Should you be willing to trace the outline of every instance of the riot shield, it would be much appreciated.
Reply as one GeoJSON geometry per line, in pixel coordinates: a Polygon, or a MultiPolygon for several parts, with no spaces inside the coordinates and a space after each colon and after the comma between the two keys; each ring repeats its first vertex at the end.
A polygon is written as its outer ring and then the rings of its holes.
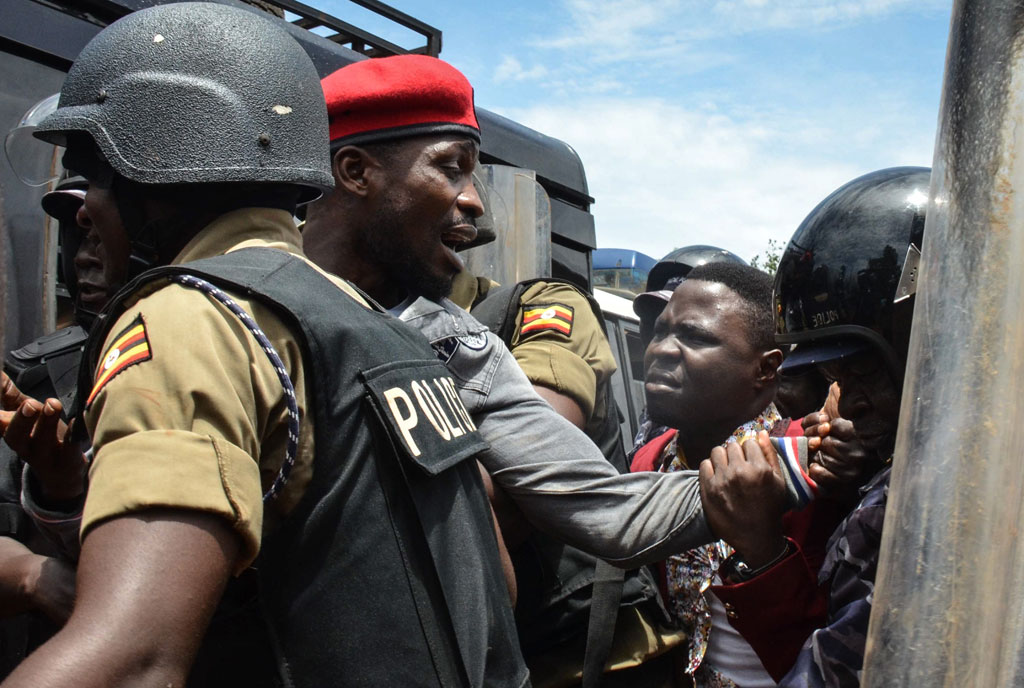
{"type": "Polygon", "coordinates": [[[1024,686],[1024,548],[1019,544],[1024,525],[1024,394],[1024,190],[1024,3],[995,0],[960,0],[954,6],[918,288],[893,471],[865,661],[864,686],[879,688],[897,686],[1024,686]]]}
{"type": "Polygon", "coordinates": [[[489,243],[468,249],[461,254],[468,270],[474,275],[485,276],[503,285],[510,285],[525,279],[551,276],[551,206],[549,197],[541,185],[537,182],[533,171],[509,166],[488,164],[479,166],[477,174],[479,189],[482,185],[481,198],[485,206],[485,215],[480,221],[481,226],[492,226],[496,238],[489,243]]]}

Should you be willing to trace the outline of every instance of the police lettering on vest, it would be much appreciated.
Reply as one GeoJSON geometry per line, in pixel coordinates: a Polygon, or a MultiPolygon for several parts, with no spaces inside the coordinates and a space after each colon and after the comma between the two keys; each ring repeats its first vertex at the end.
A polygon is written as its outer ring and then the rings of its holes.
{"type": "Polygon", "coordinates": [[[458,395],[455,382],[439,365],[425,365],[420,362],[413,364],[391,364],[363,373],[366,385],[396,444],[404,448],[416,463],[433,474],[479,450],[481,439],[475,433],[476,427],[458,395]]]}

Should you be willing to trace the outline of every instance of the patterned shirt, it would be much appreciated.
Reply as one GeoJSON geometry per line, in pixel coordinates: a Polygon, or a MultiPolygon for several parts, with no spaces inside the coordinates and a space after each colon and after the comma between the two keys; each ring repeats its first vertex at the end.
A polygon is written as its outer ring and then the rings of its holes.
{"type": "MultiPolygon", "coordinates": [[[[734,551],[724,540],[671,556],[665,561],[669,609],[673,616],[690,638],[686,672],[693,675],[697,686],[704,688],[735,688],[735,683],[703,663],[712,624],[711,612],[705,594],[714,581],[720,566],[734,551]]],[[[723,445],[755,439],[760,430],[769,431],[782,419],[774,404],[770,404],[760,415],[736,429],[723,445]]],[[[668,473],[691,469],[678,442],[678,433],[665,447],[660,471],[668,473]]]]}

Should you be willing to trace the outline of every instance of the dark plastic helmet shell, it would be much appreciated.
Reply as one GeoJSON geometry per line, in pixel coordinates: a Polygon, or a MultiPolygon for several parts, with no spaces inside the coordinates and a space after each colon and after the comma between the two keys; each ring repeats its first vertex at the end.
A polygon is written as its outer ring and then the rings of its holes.
{"type": "Polygon", "coordinates": [[[694,268],[708,263],[723,262],[730,262],[747,265],[746,261],[735,254],[724,249],[708,245],[691,245],[674,250],[663,257],[650,271],[645,291],[656,291],[662,289],[667,281],[673,277],[686,275],[694,268]]]}
{"type": "Polygon", "coordinates": [[[799,226],[780,259],[774,289],[778,343],[797,344],[847,337],[866,339],[902,366],[903,344],[894,340],[894,301],[910,245],[921,246],[927,205],[930,169],[917,167],[899,167],[872,172],[847,183],[823,200],[799,226]]]}
{"type": "Polygon", "coordinates": [[[327,114],[317,72],[308,56],[282,27],[252,11],[211,3],[174,3],[140,10],[114,22],[89,42],[71,68],[62,88],[58,110],[41,122],[35,135],[62,146],[69,132],[88,132],[115,171],[133,181],[149,184],[245,182],[283,182],[309,187],[311,198],[332,187],[327,114]]]}

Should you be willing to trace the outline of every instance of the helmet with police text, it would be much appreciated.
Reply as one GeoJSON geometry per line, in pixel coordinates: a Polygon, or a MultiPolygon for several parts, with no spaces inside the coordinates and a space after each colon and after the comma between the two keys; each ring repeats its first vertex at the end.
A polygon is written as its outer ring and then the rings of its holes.
{"type": "Polygon", "coordinates": [[[778,344],[796,345],[782,366],[788,369],[829,361],[864,350],[873,350],[882,356],[895,381],[902,380],[907,350],[931,170],[919,167],[900,167],[871,172],[840,187],[817,206],[799,226],[780,259],[773,291],[778,344]]]}
{"type": "Polygon", "coordinates": [[[125,178],[141,184],[280,183],[304,187],[304,200],[311,200],[333,186],[329,157],[327,114],[316,70],[308,56],[283,28],[254,11],[211,3],[173,3],[140,10],[115,21],[88,43],[70,69],[62,87],[57,109],[36,126],[35,136],[57,145],[65,145],[69,133],[88,133],[113,171],[125,178]]]}

